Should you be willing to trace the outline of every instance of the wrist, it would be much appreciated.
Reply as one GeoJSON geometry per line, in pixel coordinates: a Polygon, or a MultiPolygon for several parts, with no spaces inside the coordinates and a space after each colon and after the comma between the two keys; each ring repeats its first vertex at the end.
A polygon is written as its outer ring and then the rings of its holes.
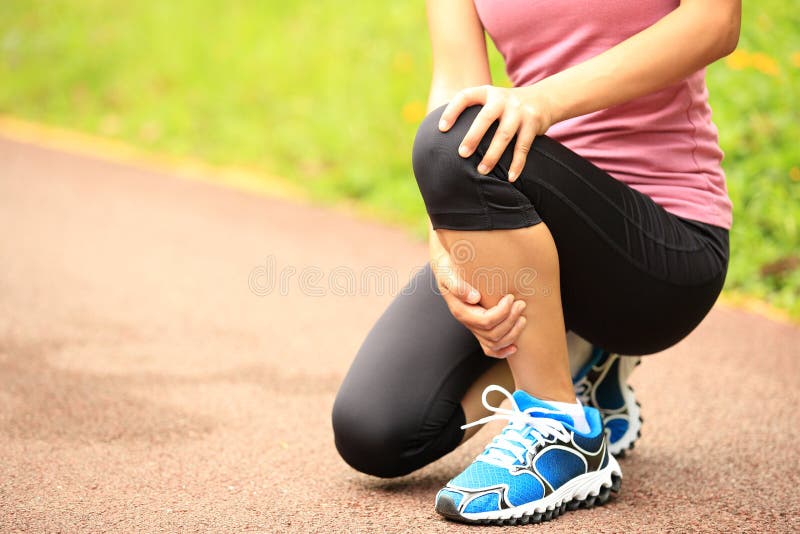
{"type": "Polygon", "coordinates": [[[522,103],[526,106],[530,106],[535,113],[540,122],[540,131],[536,134],[543,134],[553,125],[564,119],[563,115],[564,111],[561,107],[558,99],[552,97],[553,93],[539,82],[529,86],[515,88],[522,103]]]}

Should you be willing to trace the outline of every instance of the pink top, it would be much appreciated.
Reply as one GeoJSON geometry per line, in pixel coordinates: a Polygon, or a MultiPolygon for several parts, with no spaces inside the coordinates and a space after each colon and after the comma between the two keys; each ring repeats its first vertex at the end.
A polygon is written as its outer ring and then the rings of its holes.
{"type": "MultiPolygon", "coordinates": [[[[671,213],[730,229],[732,223],[731,202],[727,194],[725,176],[720,165],[723,155],[718,143],[716,126],[712,123],[704,69],[667,88],[614,107],[564,121],[550,128],[548,135],[561,142],[616,178],[648,196],[671,213]]],[[[508,75],[515,86],[526,86],[598,54],[653,24],[678,6],[677,0],[474,0],[482,23],[506,61],[508,75]]]]}

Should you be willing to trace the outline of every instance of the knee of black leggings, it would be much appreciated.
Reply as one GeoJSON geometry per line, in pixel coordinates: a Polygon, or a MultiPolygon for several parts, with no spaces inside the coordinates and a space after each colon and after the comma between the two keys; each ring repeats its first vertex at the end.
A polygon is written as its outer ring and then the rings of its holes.
{"type": "Polygon", "coordinates": [[[491,126],[476,152],[464,159],[457,150],[481,108],[477,105],[466,109],[447,132],[440,132],[438,125],[444,105],[426,116],[419,127],[415,138],[412,155],[413,170],[428,213],[434,228],[464,230],[514,229],[532,225],[541,221],[527,197],[508,181],[506,171],[510,156],[505,154],[498,165],[487,175],[478,174],[477,167],[494,133],[496,125],[491,126]]]}
{"type": "Polygon", "coordinates": [[[369,475],[385,478],[402,476],[411,472],[416,468],[403,455],[403,445],[408,438],[408,433],[398,415],[396,410],[383,410],[361,398],[356,398],[341,390],[334,404],[332,415],[332,423],[336,448],[343,460],[356,470],[369,475]]]}
{"type": "MultiPolygon", "coordinates": [[[[458,147],[466,131],[462,127],[464,121],[460,120],[447,132],[441,132],[438,127],[438,123],[445,106],[433,111],[425,117],[418,129],[413,146],[412,159],[414,173],[428,213],[435,219],[438,214],[453,212],[483,212],[483,207],[471,178],[472,173],[478,174],[475,168],[478,162],[472,162],[473,158],[462,158],[458,153],[458,147]]],[[[477,114],[477,108],[470,108],[465,114],[477,114]]]]}

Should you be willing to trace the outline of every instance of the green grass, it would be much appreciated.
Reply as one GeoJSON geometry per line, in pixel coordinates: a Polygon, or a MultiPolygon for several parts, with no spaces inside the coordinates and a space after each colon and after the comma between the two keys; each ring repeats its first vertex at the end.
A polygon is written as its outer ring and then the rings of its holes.
{"type": "MultiPolygon", "coordinates": [[[[420,232],[425,214],[410,169],[410,150],[415,128],[424,111],[430,68],[423,2],[397,3],[304,0],[277,2],[234,0],[140,0],[135,3],[107,0],[3,0],[0,9],[0,112],[121,140],[155,152],[201,158],[213,164],[253,166],[301,185],[315,198],[328,203],[349,199],[420,232]]],[[[790,259],[800,251],[800,71],[800,12],[789,2],[767,0],[753,7],[747,2],[739,54],[709,68],[709,84],[736,213],[727,289],[762,297],[800,317],[800,269],[790,259]],[[785,267],[765,276],[761,268],[782,260],[785,267]]],[[[491,54],[496,83],[507,84],[499,55],[491,54]]]]}

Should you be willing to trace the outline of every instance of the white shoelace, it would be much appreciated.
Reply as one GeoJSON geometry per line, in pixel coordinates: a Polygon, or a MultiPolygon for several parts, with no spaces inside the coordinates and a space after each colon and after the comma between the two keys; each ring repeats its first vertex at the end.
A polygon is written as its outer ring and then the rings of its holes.
{"type": "Polygon", "coordinates": [[[464,425],[460,428],[465,429],[497,420],[508,420],[509,422],[505,429],[486,446],[484,453],[479,456],[477,460],[506,468],[526,462],[525,456],[528,451],[534,448],[537,443],[544,441],[564,440],[568,442],[571,438],[571,433],[565,429],[560,421],[548,417],[534,416],[533,413],[546,415],[560,412],[537,407],[533,407],[521,412],[512,395],[504,388],[497,385],[490,385],[483,391],[482,402],[486,409],[495,413],[475,421],[464,425]],[[489,404],[487,397],[493,391],[499,392],[511,401],[513,409],[509,410],[489,404]]]}

